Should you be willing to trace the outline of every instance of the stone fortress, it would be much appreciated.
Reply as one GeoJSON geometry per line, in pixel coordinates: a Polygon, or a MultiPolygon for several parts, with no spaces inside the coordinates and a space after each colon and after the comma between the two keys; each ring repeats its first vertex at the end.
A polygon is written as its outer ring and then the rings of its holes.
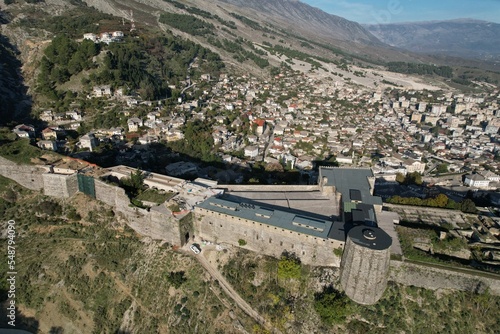
{"type": "MultiPolygon", "coordinates": [[[[79,171],[48,166],[38,166],[18,165],[0,156],[0,175],[7,177],[30,189],[42,191],[45,195],[60,198],[68,198],[80,191],[113,207],[116,214],[126,219],[129,226],[139,234],[180,246],[189,242],[205,240],[240,247],[271,256],[278,257],[285,251],[296,254],[306,265],[340,267],[340,283],[347,296],[360,304],[375,304],[382,296],[388,280],[432,289],[447,288],[476,291],[489,287],[491,293],[500,295],[500,283],[495,279],[422,266],[402,261],[390,261],[390,253],[398,253],[398,245],[393,222],[387,222],[380,197],[373,196],[375,180],[371,169],[321,167],[319,173],[318,184],[305,186],[217,185],[214,181],[200,179],[192,182],[163,175],[150,173],[144,182],[151,187],[175,192],[192,214],[186,218],[185,213],[176,213],[169,210],[165,204],[152,206],[149,210],[130,206],[130,200],[123,189],[79,171]]],[[[117,166],[103,171],[108,175],[120,178],[129,176],[134,169],[124,166],[117,166]]]]}

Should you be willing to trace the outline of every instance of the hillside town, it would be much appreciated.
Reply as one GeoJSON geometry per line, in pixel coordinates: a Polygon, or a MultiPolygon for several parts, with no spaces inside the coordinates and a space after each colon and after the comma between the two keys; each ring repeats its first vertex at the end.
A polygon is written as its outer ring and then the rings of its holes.
{"type": "MultiPolygon", "coordinates": [[[[205,87],[197,99],[189,98],[196,88],[179,98],[175,106],[163,106],[160,101],[143,101],[138,94],[124,95],[124,88],[114,89],[109,86],[95,86],[87,99],[98,99],[121,106],[120,114],[127,118],[126,125],[120,122],[109,128],[95,128],[83,134],[72,144],[66,139],[65,130],[78,130],[90,118],[76,107],[64,113],[43,110],[39,117],[49,125],[38,136],[37,146],[45,149],[62,151],[82,159],[103,146],[121,153],[121,163],[126,163],[128,158],[147,153],[144,148],[153,143],[183,140],[185,124],[196,119],[211,125],[214,152],[227,165],[248,168],[256,163],[310,173],[316,161],[337,162],[340,166],[371,167],[382,181],[395,181],[397,175],[417,172],[425,176],[426,183],[444,186],[452,193],[464,195],[469,190],[496,190],[500,185],[498,152],[500,148],[499,140],[500,110],[497,101],[500,91],[491,87],[483,93],[471,95],[439,91],[418,91],[384,86],[377,89],[362,88],[340,79],[324,78],[292,70],[287,70],[271,79],[262,81],[249,76],[232,77],[223,73],[216,79],[207,74],[200,77],[199,85],[205,87]]],[[[20,137],[35,137],[34,127],[19,125],[13,131],[20,137]]],[[[193,164],[181,164],[180,169],[169,168],[170,174],[181,175],[193,170],[193,164]]],[[[493,196],[494,203],[500,203],[500,196],[493,196]]],[[[186,88],[192,88],[194,83],[186,81],[186,88]]],[[[236,176],[231,182],[242,180],[236,176]]]]}

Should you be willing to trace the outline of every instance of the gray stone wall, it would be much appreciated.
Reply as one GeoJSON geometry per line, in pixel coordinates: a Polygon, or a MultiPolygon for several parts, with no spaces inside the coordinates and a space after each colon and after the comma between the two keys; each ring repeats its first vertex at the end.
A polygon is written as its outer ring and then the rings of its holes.
{"type": "Polygon", "coordinates": [[[0,175],[8,178],[31,190],[43,190],[43,182],[42,173],[46,172],[46,169],[37,166],[19,165],[7,159],[0,157],[0,175]]]}
{"type": "Polygon", "coordinates": [[[68,198],[74,195],[78,191],[78,187],[77,174],[68,175],[48,173],[42,174],[44,195],[51,196],[58,198],[68,198]]]}
{"type": "Polygon", "coordinates": [[[433,290],[442,289],[451,289],[474,292],[482,292],[488,287],[491,293],[500,297],[500,280],[442,269],[400,261],[391,261],[390,266],[389,280],[405,285],[409,285],[433,290]]]}
{"type": "Polygon", "coordinates": [[[226,189],[229,191],[242,192],[249,192],[253,191],[258,192],[284,192],[307,191],[318,191],[318,185],[235,185],[229,184],[227,185],[218,185],[217,188],[226,189]]]}
{"type": "Polygon", "coordinates": [[[193,221],[195,237],[199,239],[207,240],[239,246],[239,239],[245,240],[246,244],[243,248],[275,257],[279,257],[285,250],[296,254],[304,264],[340,267],[340,258],[333,253],[334,248],[342,248],[344,243],[339,241],[319,238],[299,233],[252,221],[223,214],[216,213],[197,207],[195,209],[195,217],[193,221]]]}
{"type": "Polygon", "coordinates": [[[374,250],[354,243],[348,235],[342,259],[341,268],[341,275],[340,277],[341,285],[348,297],[359,304],[370,305],[374,304],[382,297],[387,285],[387,280],[390,262],[390,248],[383,250],[374,250]]]}
{"type": "Polygon", "coordinates": [[[171,211],[163,205],[154,207],[149,210],[132,207],[128,197],[123,189],[96,179],[95,186],[96,199],[105,203],[115,208],[115,211],[119,213],[127,220],[130,227],[140,234],[156,239],[163,240],[173,245],[182,245],[178,220],[172,215],[171,211]]]}

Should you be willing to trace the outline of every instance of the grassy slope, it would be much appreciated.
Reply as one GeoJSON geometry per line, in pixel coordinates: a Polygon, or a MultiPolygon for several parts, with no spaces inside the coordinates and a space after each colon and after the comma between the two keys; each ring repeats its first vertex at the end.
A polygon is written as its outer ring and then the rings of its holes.
{"type": "MultiPolygon", "coordinates": [[[[48,332],[52,330],[72,331],[77,330],[86,333],[114,333],[120,329],[129,332],[152,333],[156,332],[185,333],[195,332],[212,333],[225,333],[234,331],[234,321],[228,314],[232,309],[244,328],[251,329],[255,324],[233,306],[220,290],[218,284],[208,279],[200,266],[190,257],[162,247],[156,242],[143,242],[114,216],[111,209],[82,195],[77,196],[68,201],[60,202],[23,189],[4,178],[0,178],[0,209],[5,220],[14,218],[19,235],[16,240],[17,284],[16,302],[19,310],[18,321],[32,331],[48,332]],[[184,271],[185,281],[176,288],[167,278],[171,272],[184,271]],[[76,210],[83,218],[79,220],[68,220],[65,216],[76,210]],[[7,194],[8,189],[13,189],[17,198],[15,203],[8,202],[5,198],[11,199],[12,194],[7,194]]],[[[5,298],[5,261],[1,261],[2,302],[5,298]]],[[[2,249],[6,249],[6,242],[2,239],[2,249]]]]}

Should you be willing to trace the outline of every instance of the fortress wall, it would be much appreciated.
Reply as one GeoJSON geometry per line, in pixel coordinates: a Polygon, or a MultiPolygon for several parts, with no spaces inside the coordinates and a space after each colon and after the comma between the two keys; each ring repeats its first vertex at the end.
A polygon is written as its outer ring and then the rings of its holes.
{"type": "Polygon", "coordinates": [[[115,211],[122,214],[124,218],[128,220],[128,225],[138,233],[156,239],[164,240],[173,245],[180,245],[181,243],[179,228],[179,223],[167,208],[160,210],[153,207],[150,211],[143,209],[131,206],[130,201],[124,189],[104,182],[96,179],[95,182],[95,189],[96,199],[105,203],[113,207],[115,211]]]}
{"type": "Polygon", "coordinates": [[[278,257],[285,251],[292,252],[299,256],[302,262],[306,264],[339,267],[341,259],[333,253],[334,248],[343,248],[344,242],[333,240],[328,240],[274,227],[269,225],[257,223],[234,217],[228,215],[220,214],[197,207],[195,209],[196,216],[194,220],[194,232],[196,237],[221,243],[227,243],[235,246],[239,246],[238,240],[241,239],[245,240],[247,244],[243,247],[250,250],[272,256],[278,257]]]}
{"type": "Polygon", "coordinates": [[[43,186],[43,182],[42,175],[46,170],[43,168],[35,166],[22,165],[18,165],[10,160],[0,157],[0,175],[8,178],[18,183],[24,187],[33,190],[42,190],[43,186]]]}
{"type": "Polygon", "coordinates": [[[235,185],[229,184],[227,185],[218,185],[217,188],[226,189],[229,191],[242,192],[290,192],[313,191],[318,191],[318,185],[235,185]]]}
{"type": "Polygon", "coordinates": [[[77,174],[67,175],[47,173],[42,174],[44,194],[48,196],[52,196],[58,198],[68,198],[74,195],[78,191],[78,187],[77,174]]]}
{"type": "Polygon", "coordinates": [[[488,286],[491,294],[500,296],[500,281],[492,278],[484,277],[437,268],[405,262],[397,261],[391,261],[389,276],[389,280],[405,285],[415,286],[432,290],[443,289],[451,289],[474,292],[483,292],[488,286]]]}

